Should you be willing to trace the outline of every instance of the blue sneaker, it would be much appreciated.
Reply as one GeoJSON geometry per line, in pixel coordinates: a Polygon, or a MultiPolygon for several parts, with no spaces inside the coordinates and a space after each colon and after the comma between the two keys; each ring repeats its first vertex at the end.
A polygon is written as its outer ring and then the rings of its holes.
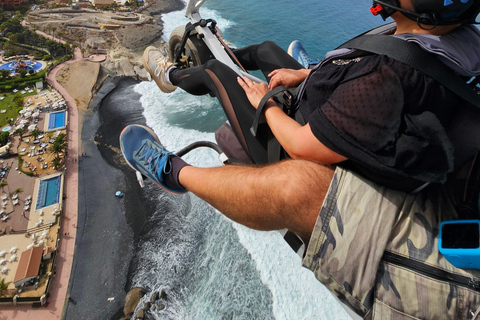
{"type": "Polygon", "coordinates": [[[296,40],[290,44],[287,52],[305,68],[308,69],[312,66],[316,65],[321,61],[317,59],[310,58],[306,52],[305,48],[303,46],[300,41],[296,40]]]}
{"type": "Polygon", "coordinates": [[[149,178],[162,188],[170,192],[180,194],[187,192],[178,181],[178,172],[187,164],[179,157],[164,148],[156,134],[150,128],[140,125],[129,125],[120,133],[120,144],[123,156],[129,165],[136,171],[149,178]]]}

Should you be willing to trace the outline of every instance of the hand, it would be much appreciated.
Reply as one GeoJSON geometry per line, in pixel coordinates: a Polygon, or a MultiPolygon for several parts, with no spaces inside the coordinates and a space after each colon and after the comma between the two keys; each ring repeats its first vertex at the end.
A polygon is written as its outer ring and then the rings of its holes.
{"type": "Polygon", "coordinates": [[[306,79],[311,70],[307,69],[302,69],[298,70],[281,68],[283,69],[277,69],[271,72],[268,76],[270,78],[269,89],[272,89],[278,86],[282,85],[288,88],[297,87],[302,81],[306,79]]]}
{"type": "Polygon", "coordinates": [[[264,82],[260,83],[252,82],[249,78],[245,77],[246,78],[236,77],[239,84],[244,90],[246,94],[248,99],[254,108],[257,109],[260,102],[265,95],[270,91],[268,87],[264,82]]]}

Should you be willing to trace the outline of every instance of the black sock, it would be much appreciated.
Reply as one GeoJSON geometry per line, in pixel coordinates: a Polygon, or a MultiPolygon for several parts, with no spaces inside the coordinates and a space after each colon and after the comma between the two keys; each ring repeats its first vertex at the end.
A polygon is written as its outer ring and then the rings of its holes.
{"type": "Polygon", "coordinates": [[[178,189],[185,189],[180,183],[178,179],[178,175],[181,169],[185,167],[186,166],[191,166],[187,163],[181,158],[175,155],[171,155],[170,157],[171,165],[171,169],[170,173],[165,175],[164,178],[164,182],[168,187],[178,189]]]}

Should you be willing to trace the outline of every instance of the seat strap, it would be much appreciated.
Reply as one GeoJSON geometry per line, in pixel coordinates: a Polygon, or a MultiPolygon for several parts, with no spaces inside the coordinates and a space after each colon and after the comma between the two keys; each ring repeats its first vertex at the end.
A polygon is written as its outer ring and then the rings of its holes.
{"type": "Polygon", "coordinates": [[[254,137],[256,137],[258,129],[259,122],[265,106],[267,101],[275,95],[281,92],[288,90],[285,86],[279,86],[269,91],[262,99],[259,104],[255,113],[255,115],[253,123],[250,129],[250,131],[254,137]]]}

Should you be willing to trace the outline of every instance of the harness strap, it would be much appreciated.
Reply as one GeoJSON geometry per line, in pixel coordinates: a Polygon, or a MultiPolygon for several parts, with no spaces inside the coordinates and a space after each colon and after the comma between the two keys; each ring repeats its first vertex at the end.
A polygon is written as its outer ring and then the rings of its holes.
{"type": "Polygon", "coordinates": [[[263,97],[258,106],[255,115],[253,123],[250,129],[250,131],[254,137],[256,137],[258,129],[259,122],[264,109],[266,103],[270,98],[279,93],[288,90],[285,86],[280,86],[275,88],[270,91],[263,97]]]}
{"type": "Polygon", "coordinates": [[[433,54],[427,52],[417,45],[392,36],[371,34],[357,37],[348,41],[338,48],[345,48],[358,49],[374,53],[387,55],[391,58],[404,63],[424,73],[440,83],[450,90],[458,95],[468,102],[479,108],[480,108],[480,96],[477,91],[469,85],[456,73],[444,64],[433,54]]]}

